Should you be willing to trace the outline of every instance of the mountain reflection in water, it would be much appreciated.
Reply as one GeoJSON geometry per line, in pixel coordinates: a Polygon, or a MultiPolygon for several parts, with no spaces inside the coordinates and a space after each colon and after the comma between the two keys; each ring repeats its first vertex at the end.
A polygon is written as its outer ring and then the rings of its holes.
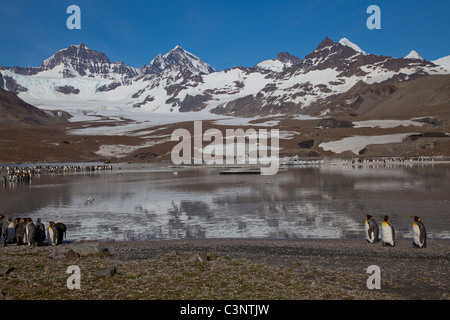
{"type": "Polygon", "coordinates": [[[67,240],[97,239],[134,240],[188,238],[283,238],[287,239],[316,238],[364,238],[364,223],[366,214],[373,215],[380,223],[382,215],[388,215],[396,228],[398,238],[412,238],[412,215],[420,216],[427,227],[428,237],[437,239],[450,238],[450,214],[449,210],[450,190],[450,164],[379,167],[348,167],[326,163],[321,166],[292,167],[273,176],[251,175],[220,175],[218,168],[170,168],[166,166],[151,164],[145,165],[131,164],[115,165],[113,170],[108,172],[61,173],[35,175],[30,185],[18,184],[0,187],[1,214],[10,217],[23,217],[40,218],[46,223],[51,220],[64,222],[68,226],[67,240]],[[87,201],[91,197],[95,200],[87,201]]]}

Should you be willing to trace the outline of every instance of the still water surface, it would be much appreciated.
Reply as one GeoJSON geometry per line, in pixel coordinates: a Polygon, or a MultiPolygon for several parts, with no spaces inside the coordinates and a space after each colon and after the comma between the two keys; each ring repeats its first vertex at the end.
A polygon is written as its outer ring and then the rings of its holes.
{"type": "Polygon", "coordinates": [[[67,240],[96,239],[134,240],[153,239],[198,238],[364,238],[364,228],[365,214],[373,215],[380,224],[382,215],[388,215],[395,226],[398,238],[412,238],[412,215],[419,215],[427,228],[429,239],[450,239],[450,164],[402,166],[356,167],[326,164],[319,166],[292,167],[273,176],[247,175],[220,175],[218,168],[171,168],[161,165],[116,165],[112,171],[44,174],[34,176],[31,184],[13,184],[6,187],[0,186],[0,213],[8,217],[30,217],[35,220],[63,222],[68,226],[67,240]],[[87,201],[91,197],[96,200],[87,201]]]}

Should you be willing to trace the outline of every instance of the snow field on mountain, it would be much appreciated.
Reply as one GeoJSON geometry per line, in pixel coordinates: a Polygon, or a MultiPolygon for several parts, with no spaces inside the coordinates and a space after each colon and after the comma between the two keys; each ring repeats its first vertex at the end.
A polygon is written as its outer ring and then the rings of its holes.
{"type": "Polygon", "coordinates": [[[412,120],[374,120],[358,121],[354,121],[353,123],[354,127],[352,128],[359,128],[368,127],[372,128],[376,127],[381,128],[394,128],[398,126],[402,126],[406,127],[411,126],[422,126],[425,124],[420,122],[412,120]]]}
{"type": "Polygon", "coordinates": [[[448,70],[450,70],[450,55],[449,55],[433,61],[432,62],[437,65],[447,69],[448,70]]]}
{"type": "Polygon", "coordinates": [[[356,136],[346,137],[340,140],[326,142],[322,142],[319,147],[326,151],[331,151],[335,153],[340,153],[346,151],[350,151],[356,154],[361,150],[368,145],[373,144],[401,143],[403,139],[410,135],[417,134],[415,133],[399,133],[397,134],[384,135],[368,136],[356,136]]]}
{"type": "Polygon", "coordinates": [[[285,66],[281,61],[273,59],[269,59],[271,60],[265,60],[257,64],[255,67],[263,69],[268,70],[275,72],[280,72],[284,70],[285,66]]]}
{"type": "Polygon", "coordinates": [[[355,44],[346,38],[342,38],[339,42],[341,44],[350,47],[356,51],[361,53],[366,54],[366,52],[362,50],[359,46],[355,44]]]}
{"type": "MultiPolygon", "coordinates": [[[[27,88],[27,92],[19,92],[20,98],[42,109],[63,110],[73,114],[73,121],[92,119],[99,121],[102,115],[118,119],[122,117],[135,119],[135,123],[149,121],[150,126],[164,118],[163,124],[170,118],[174,122],[207,119],[228,119],[223,117],[218,118],[210,114],[211,109],[237,101],[236,106],[242,106],[243,101],[248,101],[252,108],[247,114],[258,115],[261,108],[277,106],[288,112],[324,102],[330,97],[346,92],[361,80],[369,84],[386,81],[399,75],[445,74],[450,71],[440,66],[435,67],[428,61],[377,56],[366,53],[358,46],[346,38],[342,38],[338,44],[327,38],[303,60],[284,52],[279,54],[276,58],[262,61],[253,68],[238,67],[217,72],[203,60],[177,46],[165,55],[159,54],[150,64],[139,69],[129,67],[119,62],[111,62],[104,54],[91,49],[83,44],[63,49],[44,61],[39,68],[21,69],[1,69],[0,73],[4,76],[11,77],[19,86],[14,87],[16,83],[8,83],[9,90],[21,90],[20,86],[27,88]],[[179,118],[152,115],[177,114],[181,110],[197,110],[193,114],[182,112],[179,118]],[[62,87],[66,93],[58,92],[57,87],[62,87]],[[70,87],[80,91],[70,93],[70,87]],[[296,68],[285,69],[295,63],[296,68]],[[370,57],[375,62],[367,65],[370,57]],[[249,99],[236,101],[245,97],[249,99]],[[149,118],[145,113],[152,114],[149,118]],[[192,101],[190,106],[186,101],[192,101]]],[[[444,65],[450,61],[449,56],[434,61],[444,65]]],[[[418,58],[418,54],[413,50],[407,58],[418,58]]],[[[129,124],[120,124],[127,128],[129,124]]]]}

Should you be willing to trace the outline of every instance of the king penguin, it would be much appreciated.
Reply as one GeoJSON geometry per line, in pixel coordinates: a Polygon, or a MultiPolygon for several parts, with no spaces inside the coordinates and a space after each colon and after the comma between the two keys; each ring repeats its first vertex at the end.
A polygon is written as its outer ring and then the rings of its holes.
{"type": "Polygon", "coordinates": [[[29,247],[33,247],[36,246],[36,226],[33,222],[31,218],[28,218],[26,222],[26,226],[25,230],[26,236],[26,242],[28,243],[29,247]]]}
{"type": "Polygon", "coordinates": [[[46,238],[45,225],[42,223],[40,218],[38,218],[36,224],[36,238],[37,246],[43,246],[46,238]]]}
{"type": "Polygon", "coordinates": [[[15,242],[15,239],[16,225],[13,219],[12,218],[8,218],[7,221],[8,221],[8,225],[6,230],[5,239],[5,245],[8,244],[15,242]]]}
{"type": "Polygon", "coordinates": [[[50,243],[52,246],[56,246],[57,245],[58,235],[58,230],[55,225],[55,222],[51,221],[49,221],[48,232],[48,236],[50,243]]]}
{"type": "Polygon", "coordinates": [[[413,243],[414,247],[422,248],[426,248],[426,231],[425,227],[420,218],[420,217],[416,216],[412,216],[413,220],[414,218],[413,227],[414,238],[413,243]]]}
{"type": "Polygon", "coordinates": [[[365,225],[367,241],[372,244],[375,243],[379,242],[379,228],[377,223],[374,218],[370,215],[366,215],[367,220],[366,218],[365,225]]]}
{"type": "Polygon", "coordinates": [[[4,220],[5,216],[1,215],[0,216],[0,238],[2,237],[5,230],[4,231],[4,226],[3,226],[5,222],[4,220]]]}
{"type": "Polygon", "coordinates": [[[66,225],[63,223],[58,222],[58,223],[55,224],[55,228],[58,230],[57,237],[57,244],[62,244],[63,240],[63,236],[66,237],[66,233],[67,229],[66,225]]]}
{"type": "Polygon", "coordinates": [[[17,218],[16,220],[18,223],[16,230],[16,236],[15,234],[17,246],[18,245],[22,245],[25,244],[25,231],[26,223],[25,218],[19,219],[21,218],[17,218]]]}
{"type": "Polygon", "coordinates": [[[383,215],[383,220],[384,220],[382,224],[383,237],[382,245],[385,246],[395,246],[395,231],[394,227],[390,221],[389,217],[385,215],[384,217],[383,215]]]}

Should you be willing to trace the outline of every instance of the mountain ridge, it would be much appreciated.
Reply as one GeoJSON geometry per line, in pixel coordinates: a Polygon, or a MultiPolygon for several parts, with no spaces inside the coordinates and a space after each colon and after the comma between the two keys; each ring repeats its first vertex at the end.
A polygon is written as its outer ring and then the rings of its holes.
{"type": "Polygon", "coordinates": [[[336,43],[326,36],[313,51],[302,59],[283,51],[272,59],[265,60],[252,67],[237,67],[218,71],[195,55],[177,46],[164,55],[160,54],[141,68],[132,68],[121,62],[111,62],[107,56],[90,48],[83,43],[63,49],[43,61],[39,67],[0,67],[0,87],[18,93],[24,100],[44,105],[49,101],[56,101],[64,105],[75,102],[84,103],[90,107],[118,108],[131,111],[138,109],[147,112],[208,112],[240,117],[259,116],[278,114],[304,114],[312,110],[316,111],[339,95],[351,88],[359,81],[369,83],[396,83],[416,79],[425,75],[446,74],[450,72],[446,66],[417,58],[418,54],[403,58],[375,55],[365,52],[345,37],[336,43]]]}

